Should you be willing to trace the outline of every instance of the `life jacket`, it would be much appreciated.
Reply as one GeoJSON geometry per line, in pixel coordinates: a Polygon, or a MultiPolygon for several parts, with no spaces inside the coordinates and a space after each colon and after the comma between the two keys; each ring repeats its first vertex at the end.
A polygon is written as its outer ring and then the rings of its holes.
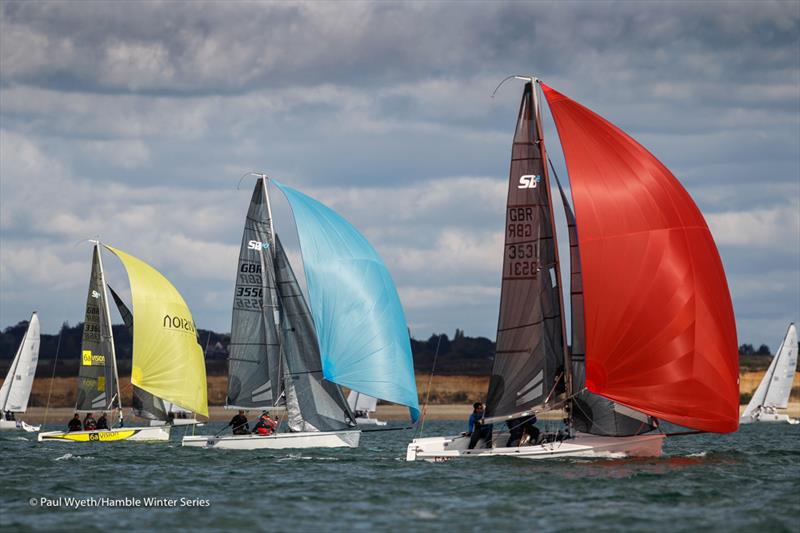
{"type": "Polygon", "coordinates": [[[260,425],[255,429],[257,430],[257,434],[261,436],[269,436],[271,432],[270,428],[266,426],[260,425]]]}

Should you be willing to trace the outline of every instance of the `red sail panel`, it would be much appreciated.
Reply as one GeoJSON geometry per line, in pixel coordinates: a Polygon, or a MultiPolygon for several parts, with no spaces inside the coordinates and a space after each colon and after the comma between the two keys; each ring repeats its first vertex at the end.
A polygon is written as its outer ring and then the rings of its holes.
{"type": "Polygon", "coordinates": [[[626,133],[587,108],[542,83],[561,140],[571,184],[577,223],[585,301],[586,385],[590,391],[672,423],[703,431],[736,432],[739,416],[738,357],[735,323],[729,291],[719,254],[704,218],[685,189],[665,166],[626,133]]]}

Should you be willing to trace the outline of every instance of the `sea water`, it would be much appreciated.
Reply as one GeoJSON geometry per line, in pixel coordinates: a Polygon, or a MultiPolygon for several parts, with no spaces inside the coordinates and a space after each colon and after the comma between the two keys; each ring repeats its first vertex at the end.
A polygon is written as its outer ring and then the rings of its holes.
{"type": "MultiPolygon", "coordinates": [[[[759,531],[800,531],[800,425],[751,424],[730,435],[704,434],[666,439],[662,458],[525,460],[512,458],[480,458],[442,463],[405,462],[405,449],[413,430],[364,432],[358,449],[274,451],[226,451],[180,447],[180,437],[192,428],[174,427],[170,443],[37,443],[35,434],[5,431],[0,436],[0,528],[4,531],[132,531],[153,530],[230,531],[236,529],[270,531],[542,531],[759,531]]],[[[463,431],[464,422],[427,422],[425,437],[463,431]]],[[[196,429],[197,433],[212,434],[224,427],[221,423],[196,429]]]]}

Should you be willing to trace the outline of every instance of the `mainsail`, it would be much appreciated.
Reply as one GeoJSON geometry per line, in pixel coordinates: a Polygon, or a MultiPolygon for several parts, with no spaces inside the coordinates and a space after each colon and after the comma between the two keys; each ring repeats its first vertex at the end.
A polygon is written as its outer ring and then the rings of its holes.
{"type": "MultiPolygon", "coordinates": [[[[168,412],[161,399],[142,389],[134,385],[133,389],[132,406],[134,411],[137,416],[150,419],[163,420],[168,420],[168,412]]],[[[122,299],[110,285],[107,286],[109,290],[126,327],[132,339],[134,332],[133,315],[122,299]]]]}
{"type": "Polygon", "coordinates": [[[576,214],[584,296],[586,359],[586,387],[591,391],[643,413],[686,427],[705,431],[730,432],[738,429],[738,360],[735,325],[729,291],[719,255],[704,218],[686,191],[665,166],[627,134],[587,108],[542,83],[560,137],[569,175],[576,214]]]}
{"type": "Polygon", "coordinates": [[[181,295],[167,279],[151,266],[137,258],[105,244],[107,249],[116,255],[124,265],[130,279],[134,316],[133,356],[131,378],[132,384],[158,397],[191,411],[208,416],[207,393],[204,354],[198,342],[196,330],[191,313],[181,295]]]}
{"type": "Polygon", "coordinates": [[[227,403],[228,407],[257,408],[267,408],[277,403],[280,389],[280,346],[274,317],[275,305],[273,301],[275,289],[274,269],[271,253],[261,253],[272,246],[271,218],[267,207],[263,180],[258,180],[251,199],[244,227],[238,262],[233,307],[229,361],[229,377],[227,403]]]}
{"type": "Polygon", "coordinates": [[[609,436],[629,436],[643,433],[656,429],[651,419],[646,415],[620,405],[594,393],[584,390],[585,384],[584,317],[583,289],[580,265],[580,256],[575,217],[557,175],[553,172],[560,194],[567,221],[570,251],[570,274],[571,341],[570,352],[573,390],[577,391],[570,402],[570,416],[573,428],[577,431],[591,434],[609,436]]]}
{"type": "Polygon", "coordinates": [[[560,398],[564,388],[565,366],[564,336],[556,245],[544,145],[536,115],[532,83],[527,83],[522,97],[513,144],[506,210],[504,261],[495,357],[487,399],[486,416],[487,421],[514,418],[560,398]]]}
{"type": "Polygon", "coordinates": [[[781,344],[743,414],[742,418],[752,417],[754,413],[763,407],[774,409],[784,409],[788,406],[788,402],[797,365],[798,345],[797,330],[795,324],[791,323],[781,344]]]}
{"type": "Polygon", "coordinates": [[[302,252],[311,310],[318,338],[324,378],[344,386],[392,402],[408,406],[413,421],[420,415],[408,333],[404,313],[394,284],[387,268],[369,242],[350,224],[328,207],[300,192],[273,180],[288,200],[295,218],[302,252]]]}
{"type": "Polygon", "coordinates": [[[40,343],[40,326],[38,316],[34,311],[32,315],[25,333],[0,390],[0,414],[8,411],[21,413],[26,411],[37,366],[40,343]]]}
{"type": "Polygon", "coordinates": [[[79,372],[76,409],[80,411],[106,411],[119,407],[119,403],[113,338],[108,307],[99,245],[95,244],[93,251],[92,269],[86,307],[79,372]]]}
{"type": "Polygon", "coordinates": [[[348,428],[355,425],[339,386],[323,378],[318,344],[311,315],[289,261],[279,240],[276,235],[275,261],[278,286],[280,299],[282,347],[286,365],[285,386],[289,428],[293,431],[334,431],[348,428]]]}

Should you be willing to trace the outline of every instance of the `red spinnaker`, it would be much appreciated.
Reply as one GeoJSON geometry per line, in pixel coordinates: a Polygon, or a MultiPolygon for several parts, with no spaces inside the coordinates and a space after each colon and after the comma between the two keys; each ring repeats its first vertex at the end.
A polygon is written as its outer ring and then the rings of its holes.
{"type": "Polygon", "coordinates": [[[735,323],[729,291],[719,254],[705,220],[693,200],[669,170],[648,151],[620,129],[588,109],[542,83],[563,146],[576,213],[585,299],[586,387],[593,392],[656,417],[685,427],[712,432],[736,432],[739,418],[738,355],[735,323]]]}

